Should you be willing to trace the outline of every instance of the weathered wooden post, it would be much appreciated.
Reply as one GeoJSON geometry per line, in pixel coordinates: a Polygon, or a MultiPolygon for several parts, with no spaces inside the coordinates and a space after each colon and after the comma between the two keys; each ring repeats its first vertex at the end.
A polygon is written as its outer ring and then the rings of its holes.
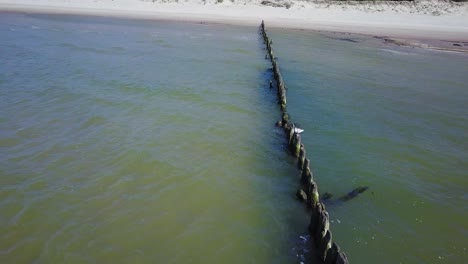
{"type": "Polygon", "coordinates": [[[324,262],[326,258],[328,252],[331,247],[332,239],[332,234],[330,230],[327,230],[325,235],[321,240],[318,246],[318,248],[319,258],[324,262]]]}
{"type": "Polygon", "coordinates": [[[322,210],[322,211],[318,217],[317,228],[315,235],[315,239],[316,245],[320,245],[321,240],[325,237],[326,233],[329,229],[329,216],[327,211],[326,210],[322,210]]]}
{"type": "Polygon", "coordinates": [[[282,117],[282,121],[283,127],[287,127],[289,124],[289,116],[287,112],[283,112],[282,117]]]}
{"type": "Polygon", "coordinates": [[[308,202],[310,207],[315,208],[320,201],[319,200],[318,186],[317,185],[312,179],[310,179],[308,185],[308,191],[306,192],[308,196],[308,202]]]}
{"type": "MultiPolygon", "coordinates": [[[[301,136],[295,132],[295,126],[291,121],[286,109],[287,101],[287,97],[286,93],[287,89],[280,71],[280,68],[273,53],[272,47],[273,41],[269,39],[268,35],[266,31],[263,19],[260,28],[267,52],[265,59],[269,57],[272,65],[273,76],[276,82],[277,96],[282,113],[281,121],[277,121],[276,125],[283,127],[288,141],[288,148],[295,157],[298,157],[297,167],[301,172],[301,179],[302,187],[296,193],[297,198],[303,201],[306,200],[308,205],[312,208],[311,218],[309,225],[309,231],[317,249],[318,255],[321,261],[328,264],[349,264],[346,255],[340,249],[337,244],[332,242],[332,233],[330,229],[329,216],[324,204],[320,202],[319,197],[318,186],[314,181],[312,172],[310,168],[310,161],[306,156],[306,151],[305,147],[301,142],[301,136]]],[[[271,90],[273,87],[273,83],[270,79],[269,86],[271,90]]]]}
{"type": "Polygon", "coordinates": [[[311,220],[309,226],[309,231],[311,235],[311,238],[314,238],[318,227],[319,217],[325,209],[325,207],[322,203],[318,203],[317,206],[312,209],[311,218],[311,220]]]}
{"type": "Polygon", "coordinates": [[[299,157],[301,142],[301,138],[299,134],[298,133],[294,133],[295,135],[295,137],[293,149],[293,153],[295,157],[299,157]]]}
{"type": "Polygon", "coordinates": [[[330,249],[328,250],[327,255],[325,261],[326,264],[334,264],[336,263],[337,255],[339,254],[340,250],[339,246],[334,242],[333,242],[330,249]]]}
{"type": "Polygon", "coordinates": [[[311,170],[310,169],[310,160],[306,158],[304,159],[304,163],[301,174],[301,181],[304,185],[308,184],[309,181],[313,179],[311,170]]]}
{"type": "Polygon", "coordinates": [[[304,164],[305,158],[306,153],[305,148],[303,144],[301,144],[300,148],[298,161],[297,166],[299,170],[302,170],[304,164]]]}

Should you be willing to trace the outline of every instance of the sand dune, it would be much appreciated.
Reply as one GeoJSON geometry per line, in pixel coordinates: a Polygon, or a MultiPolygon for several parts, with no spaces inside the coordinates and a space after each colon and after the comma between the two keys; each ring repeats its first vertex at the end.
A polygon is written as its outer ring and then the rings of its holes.
{"type": "Polygon", "coordinates": [[[121,16],[138,18],[161,19],[219,23],[258,25],[262,19],[266,21],[269,27],[279,27],[357,33],[399,38],[462,41],[468,41],[468,4],[445,1],[416,1],[412,3],[376,2],[335,2],[317,1],[313,2],[294,0],[182,0],[84,0],[0,0],[0,10],[9,11],[17,11],[121,16]]]}

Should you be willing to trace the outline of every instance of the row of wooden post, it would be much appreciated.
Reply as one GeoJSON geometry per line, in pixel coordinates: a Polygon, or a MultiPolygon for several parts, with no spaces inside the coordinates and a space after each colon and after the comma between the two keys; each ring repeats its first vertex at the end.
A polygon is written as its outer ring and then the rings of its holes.
{"type": "MultiPolygon", "coordinates": [[[[329,215],[325,208],[324,204],[320,202],[318,188],[313,178],[312,170],[310,168],[310,160],[307,158],[305,146],[301,143],[301,137],[296,130],[294,123],[291,122],[286,107],[287,100],[286,97],[286,87],[277,62],[272,50],[272,40],[268,37],[263,20],[259,28],[266,46],[267,56],[271,61],[273,73],[276,85],[278,100],[282,113],[281,121],[276,124],[284,129],[287,136],[289,150],[297,159],[297,165],[301,173],[300,181],[306,195],[306,201],[308,206],[312,209],[311,218],[309,226],[309,230],[321,261],[328,264],[343,263],[349,263],[345,254],[340,249],[338,245],[332,241],[332,235],[330,228],[329,215]]],[[[270,81],[270,88],[273,88],[273,82],[270,81]]]]}

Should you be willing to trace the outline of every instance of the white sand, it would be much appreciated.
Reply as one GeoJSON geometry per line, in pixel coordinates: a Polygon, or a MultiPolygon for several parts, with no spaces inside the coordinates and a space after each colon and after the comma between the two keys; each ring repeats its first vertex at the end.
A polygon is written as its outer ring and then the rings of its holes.
{"type": "Polygon", "coordinates": [[[174,0],[170,3],[162,3],[158,0],[156,2],[136,0],[0,0],[0,10],[7,11],[16,11],[114,16],[121,16],[138,18],[161,19],[235,24],[258,25],[263,19],[268,27],[277,27],[320,30],[357,33],[405,38],[430,39],[468,41],[468,4],[455,4],[450,2],[426,1],[419,0],[414,4],[408,4],[398,5],[394,3],[378,4],[369,3],[356,5],[337,3],[333,4],[301,1],[297,0],[285,2],[291,4],[291,8],[264,6],[260,4],[261,0],[233,0],[224,0],[220,3],[216,3],[217,0],[181,0],[174,0]]]}

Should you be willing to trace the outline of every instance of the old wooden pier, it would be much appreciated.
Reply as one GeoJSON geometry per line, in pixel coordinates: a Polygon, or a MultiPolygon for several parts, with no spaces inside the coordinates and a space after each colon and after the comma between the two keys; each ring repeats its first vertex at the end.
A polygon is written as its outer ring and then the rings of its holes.
{"type": "MultiPolygon", "coordinates": [[[[296,128],[290,118],[286,108],[287,104],[286,87],[277,62],[272,49],[272,40],[268,37],[263,20],[259,28],[266,46],[267,56],[271,61],[274,79],[278,100],[282,114],[281,120],[277,122],[277,125],[283,128],[287,138],[289,151],[297,158],[297,162],[298,168],[301,172],[301,177],[300,179],[302,187],[296,195],[305,200],[307,204],[311,209],[311,218],[309,228],[310,236],[320,259],[324,263],[349,263],[345,254],[336,243],[332,241],[332,233],[330,229],[329,215],[324,204],[320,201],[319,196],[318,187],[314,180],[309,160],[306,155],[306,148],[301,142],[300,130],[296,128]]],[[[270,81],[270,88],[274,87],[273,81],[270,81]]]]}

